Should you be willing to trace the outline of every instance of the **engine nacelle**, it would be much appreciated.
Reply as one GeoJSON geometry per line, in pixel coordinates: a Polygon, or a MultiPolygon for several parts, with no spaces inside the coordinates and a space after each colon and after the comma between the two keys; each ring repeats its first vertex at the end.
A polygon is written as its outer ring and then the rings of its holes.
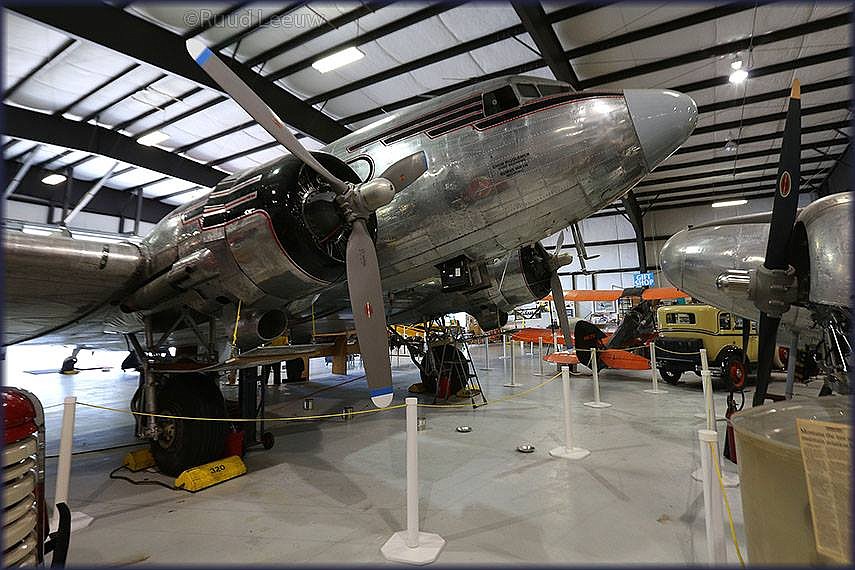
{"type": "Polygon", "coordinates": [[[550,293],[550,284],[553,273],[549,255],[539,242],[521,248],[506,258],[497,259],[485,267],[492,284],[488,287],[467,296],[462,306],[464,310],[475,318],[483,330],[492,330],[501,326],[507,322],[508,315],[514,308],[543,298],[550,293]]]}
{"type": "Polygon", "coordinates": [[[269,342],[283,335],[286,330],[288,322],[285,313],[277,308],[269,310],[255,310],[241,313],[236,327],[235,344],[242,349],[253,348],[269,342]]]}

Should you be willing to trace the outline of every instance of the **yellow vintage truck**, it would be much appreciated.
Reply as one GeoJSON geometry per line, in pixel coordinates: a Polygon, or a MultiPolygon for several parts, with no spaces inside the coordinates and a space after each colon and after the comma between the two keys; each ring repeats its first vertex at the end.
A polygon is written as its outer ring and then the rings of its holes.
{"type": "MultiPolygon", "coordinates": [[[[748,379],[749,372],[756,364],[758,345],[756,322],[751,322],[747,347],[747,362],[743,357],[743,319],[729,312],[707,305],[690,304],[663,306],[657,310],[658,334],[655,340],[657,367],[663,379],[670,384],[677,384],[685,372],[691,371],[699,375],[701,368],[699,349],[706,348],[709,366],[716,384],[727,389],[741,389],[748,379]]],[[[780,367],[780,358],[776,351],[776,364],[780,367]]]]}

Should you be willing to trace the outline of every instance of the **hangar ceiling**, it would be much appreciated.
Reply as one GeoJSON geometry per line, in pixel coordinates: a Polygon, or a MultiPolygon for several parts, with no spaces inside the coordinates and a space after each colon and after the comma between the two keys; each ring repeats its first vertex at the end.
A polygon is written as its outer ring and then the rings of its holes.
{"type": "Polygon", "coordinates": [[[511,73],[567,80],[575,89],[672,88],[690,94],[700,106],[698,127],[687,143],[634,190],[641,212],[728,199],[771,196],[790,80],[800,78],[803,96],[803,192],[818,191],[847,148],[851,137],[849,3],[788,4],[610,3],[567,5],[561,2],[490,4],[421,3],[301,2],[284,3],[187,4],[137,2],[82,6],[7,5],[4,10],[5,76],[3,152],[10,175],[28,161],[35,172],[68,170],[82,188],[106,177],[106,188],[144,197],[151,213],[200,197],[220,178],[286,153],[198,68],[184,51],[184,39],[197,36],[221,54],[286,121],[311,149],[406,106],[487,79],[511,73]],[[357,47],[365,57],[322,75],[311,63],[348,47],[357,47]],[[741,85],[728,81],[736,59],[750,72],[741,85]],[[151,147],[136,143],[139,137],[159,132],[169,137],[151,147]]]}

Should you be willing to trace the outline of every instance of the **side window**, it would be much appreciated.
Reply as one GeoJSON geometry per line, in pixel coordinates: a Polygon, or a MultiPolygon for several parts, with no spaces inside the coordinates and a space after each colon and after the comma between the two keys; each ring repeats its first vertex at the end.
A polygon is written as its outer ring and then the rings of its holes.
{"type": "Polygon", "coordinates": [[[742,317],[734,316],[733,330],[741,331],[743,328],[744,321],[742,317]]]}
{"type": "Polygon", "coordinates": [[[540,94],[537,87],[535,85],[528,83],[520,83],[516,85],[521,97],[526,98],[539,98],[540,94]]]}
{"type": "Polygon", "coordinates": [[[487,117],[518,106],[519,102],[513,90],[512,86],[508,85],[484,94],[482,98],[485,118],[487,117]]]}
{"type": "Polygon", "coordinates": [[[695,324],[696,321],[694,313],[666,313],[666,324],[695,324]]]}
{"type": "Polygon", "coordinates": [[[550,84],[540,84],[538,85],[540,93],[544,96],[553,95],[558,94],[564,92],[569,92],[569,87],[560,85],[550,84]]]}
{"type": "Polygon", "coordinates": [[[719,314],[719,330],[731,330],[732,325],[732,321],[731,314],[723,312],[719,314]]]}
{"type": "Polygon", "coordinates": [[[348,164],[355,172],[362,182],[367,180],[371,177],[373,168],[372,162],[366,158],[358,158],[348,163],[348,164]]]}

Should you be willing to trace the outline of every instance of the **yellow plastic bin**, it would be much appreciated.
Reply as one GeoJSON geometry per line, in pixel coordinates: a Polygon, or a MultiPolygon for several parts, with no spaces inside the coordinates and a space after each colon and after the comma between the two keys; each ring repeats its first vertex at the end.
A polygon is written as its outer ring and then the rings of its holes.
{"type": "MultiPolygon", "coordinates": [[[[851,404],[847,396],[830,396],[820,398],[773,403],[743,411],[733,417],[748,555],[751,564],[827,564],[831,561],[817,553],[813,530],[808,494],[796,427],[796,419],[801,418],[842,423],[851,423],[851,404]]],[[[847,480],[852,474],[840,473],[840,481],[847,480]]]]}

